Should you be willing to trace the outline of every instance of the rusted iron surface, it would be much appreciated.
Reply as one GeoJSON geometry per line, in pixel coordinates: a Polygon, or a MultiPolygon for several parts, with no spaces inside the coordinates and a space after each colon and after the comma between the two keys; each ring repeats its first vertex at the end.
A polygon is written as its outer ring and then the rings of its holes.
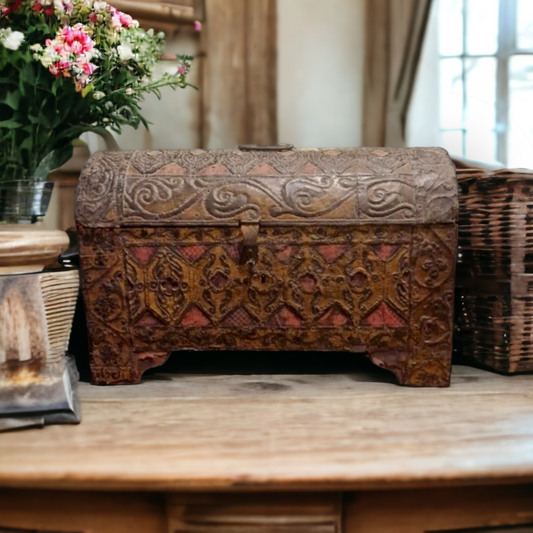
{"type": "Polygon", "coordinates": [[[454,223],[457,217],[457,187],[454,167],[443,149],[359,149],[336,150],[297,150],[274,152],[230,150],[212,150],[96,153],[86,165],[78,190],[77,225],[89,227],[114,227],[127,225],[160,226],[206,223],[218,225],[246,220],[259,220],[263,223],[358,223],[454,223]]]}
{"type": "Polygon", "coordinates": [[[365,352],[377,364],[394,372],[401,384],[442,387],[449,384],[456,249],[457,190],[453,166],[444,151],[436,149],[353,149],[349,150],[294,150],[282,152],[176,151],[96,154],[85,169],[80,184],[77,212],[84,294],[90,338],[93,382],[100,384],[139,382],[144,370],[162,363],[173,350],[306,350],[365,352]]]}

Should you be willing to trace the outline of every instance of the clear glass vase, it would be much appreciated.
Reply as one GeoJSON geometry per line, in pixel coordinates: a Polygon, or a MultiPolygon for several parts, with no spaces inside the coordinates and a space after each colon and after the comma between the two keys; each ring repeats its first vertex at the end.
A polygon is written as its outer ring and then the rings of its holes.
{"type": "Polygon", "coordinates": [[[54,184],[53,182],[46,182],[30,180],[14,180],[10,181],[0,181],[0,223],[33,223],[37,221],[37,218],[45,215],[49,205],[54,184]]]}

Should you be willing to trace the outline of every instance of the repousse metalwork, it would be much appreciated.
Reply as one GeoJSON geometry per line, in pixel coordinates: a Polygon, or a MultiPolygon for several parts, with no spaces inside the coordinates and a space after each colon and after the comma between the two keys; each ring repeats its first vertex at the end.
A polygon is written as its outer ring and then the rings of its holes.
{"type": "Polygon", "coordinates": [[[138,382],[146,369],[162,363],[174,350],[306,350],[366,352],[375,363],[394,372],[402,384],[443,387],[449,383],[456,248],[457,193],[454,170],[445,152],[437,149],[353,149],[349,150],[294,150],[282,152],[202,151],[173,151],[96,154],[85,169],[79,188],[77,217],[94,383],[106,384],[138,382]],[[256,232],[247,233],[238,224],[257,224],[256,232]]]}

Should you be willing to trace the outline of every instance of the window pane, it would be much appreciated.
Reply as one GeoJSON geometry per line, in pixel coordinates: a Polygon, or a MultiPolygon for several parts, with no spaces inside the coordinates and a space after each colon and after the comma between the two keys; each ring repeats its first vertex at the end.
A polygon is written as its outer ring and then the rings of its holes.
{"type": "Polygon", "coordinates": [[[440,51],[441,55],[448,56],[461,55],[463,52],[463,0],[439,0],[439,29],[440,51]]]}
{"type": "Polygon", "coordinates": [[[457,129],[463,127],[463,84],[462,75],[463,63],[461,59],[441,59],[440,80],[440,125],[442,129],[457,129]]]}
{"type": "Polygon", "coordinates": [[[446,149],[451,155],[459,156],[463,156],[463,131],[442,131],[441,134],[441,141],[442,147],[446,149]]]}
{"type": "Polygon", "coordinates": [[[495,54],[498,48],[498,20],[499,0],[467,0],[467,53],[472,55],[495,54]]]}
{"type": "Polygon", "coordinates": [[[509,88],[509,125],[508,148],[508,166],[515,167],[533,168],[533,68],[533,56],[525,55],[512,56],[510,61],[509,88]]]}
{"type": "Polygon", "coordinates": [[[466,132],[465,155],[468,159],[484,162],[492,162],[496,161],[496,135],[494,131],[480,130],[470,130],[466,132]]]}
{"type": "Polygon", "coordinates": [[[465,123],[467,129],[477,129],[490,130],[495,128],[496,116],[496,59],[491,57],[489,58],[474,58],[465,60],[466,96],[465,123]]]}
{"type": "Polygon", "coordinates": [[[517,22],[516,26],[517,30],[517,34],[516,38],[517,42],[517,47],[521,50],[533,48],[533,0],[518,0],[517,11],[517,22]]]}

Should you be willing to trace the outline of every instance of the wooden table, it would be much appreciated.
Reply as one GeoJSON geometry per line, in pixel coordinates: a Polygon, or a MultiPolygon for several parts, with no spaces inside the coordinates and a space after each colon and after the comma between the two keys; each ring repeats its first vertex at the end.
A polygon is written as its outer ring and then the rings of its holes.
{"type": "Polygon", "coordinates": [[[137,386],[96,387],[80,383],[83,420],[81,426],[51,426],[44,429],[0,435],[0,513],[0,527],[71,532],[263,532],[293,533],[374,532],[417,533],[505,525],[531,524],[524,531],[533,530],[533,376],[520,375],[508,377],[468,367],[455,365],[450,389],[419,389],[398,387],[387,372],[365,366],[350,374],[316,375],[181,375],[154,373],[137,386]]]}

